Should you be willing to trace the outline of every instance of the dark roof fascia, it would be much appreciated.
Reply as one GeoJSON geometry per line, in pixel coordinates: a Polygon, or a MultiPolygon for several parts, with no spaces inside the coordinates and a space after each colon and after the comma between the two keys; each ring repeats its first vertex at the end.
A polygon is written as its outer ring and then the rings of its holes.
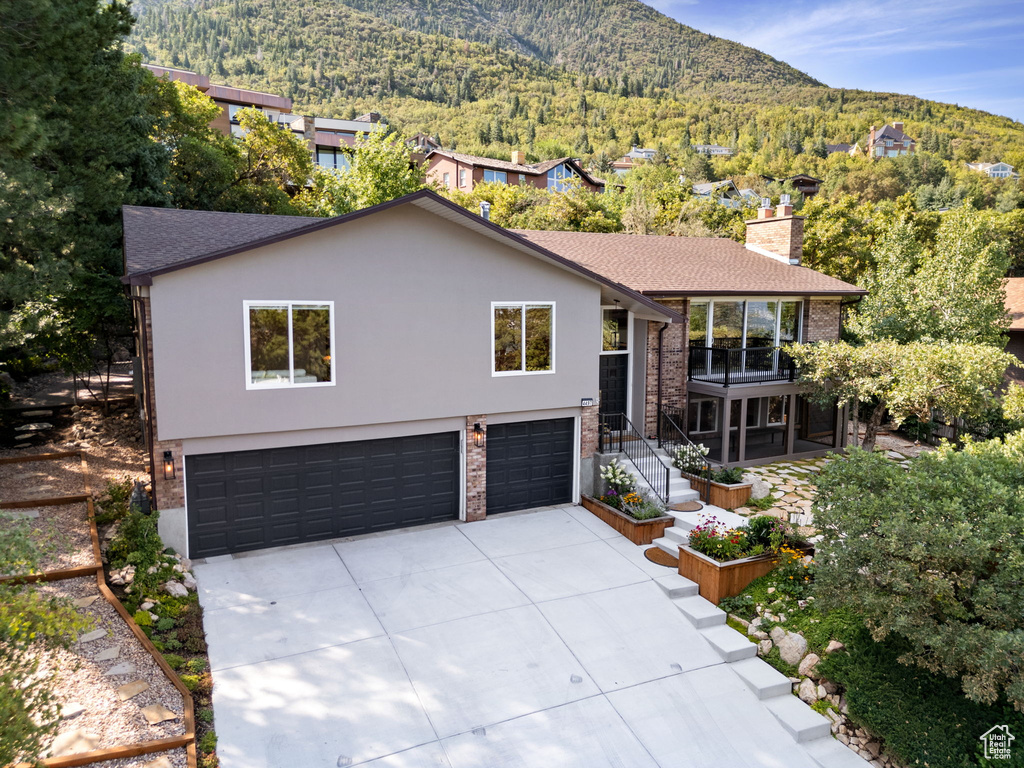
{"type": "Polygon", "coordinates": [[[685,322],[683,316],[646,296],[538,245],[525,238],[473,213],[430,190],[424,189],[403,197],[344,215],[315,222],[307,226],[156,269],[127,276],[122,280],[133,285],[151,285],[153,277],[291,239],[355,220],[402,205],[424,199],[428,199],[505,238],[512,240],[538,254],[600,284],[631,297],[652,310],[669,317],[674,322],[685,322]]]}
{"type": "Polygon", "coordinates": [[[644,296],[671,298],[677,298],[691,296],[703,297],[726,296],[813,296],[828,297],[861,296],[867,295],[867,291],[859,288],[854,290],[816,291],[800,290],[780,291],[752,290],[748,289],[744,290],[646,290],[641,292],[644,296]]]}
{"type": "Polygon", "coordinates": [[[605,186],[605,182],[592,176],[573,158],[566,158],[564,162],[572,165],[580,174],[580,175],[590,183],[596,186],[605,186]]]}

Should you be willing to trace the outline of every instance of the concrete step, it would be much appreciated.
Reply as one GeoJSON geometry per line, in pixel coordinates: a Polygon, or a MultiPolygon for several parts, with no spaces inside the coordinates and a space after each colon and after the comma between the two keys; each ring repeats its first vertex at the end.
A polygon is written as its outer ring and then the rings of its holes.
{"type": "Polygon", "coordinates": [[[833,738],[820,738],[805,744],[803,749],[823,768],[866,768],[868,762],[850,748],[833,738]]]}
{"type": "Polygon", "coordinates": [[[707,518],[714,517],[726,528],[733,528],[745,526],[749,520],[745,517],[713,505],[707,504],[700,512],[672,512],[676,520],[676,526],[687,531],[698,526],[707,518]]]}
{"type": "Polygon", "coordinates": [[[670,491],[675,490],[688,490],[691,488],[691,484],[688,479],[680,477],[674,477],[670,475],[669,480],[669,487],[670,491]]]}
{"type": "Polygon", "coordinates": [[[756,656],[758,646],[748,641],[746,637],[727,625],[719,625],[700,630],[703,636],[721,656],[725,662],[735,662],[756,656]]]}
{"type": "MultiPolygon", "coordinates": [[[[792,694],[792,684],[789,678],[761,659],[756,658],[746,658],[731,665],[731,668],[755,694],[759,699],[764,700],[778,696],[792,694]]],[[[756,645],[748,642],[754,648],[756,653],[756,645]]]]}
{"type": "Polygon", "coordinates": [[[700,596],[691,596],[672,600],[678,609],[687,617],[696,628],[701,629],[718,625],[725,625],[727,615],[711,602],[700,596]]]}
{"type": "Polygon", "coordinates": [[[689,544],[689,530],[677,526],[673,526],[665,529],[665,537],[677,544],[689,544]]]}
{"type": "Polygon", "coordinates": [[[776,697],[765,702],[765,706],[769,709],[779,722],[793,737],[799,744],[830,736],[830,724],[829,720],[811,709],[808,705],[793,695],[776,697]]]}
{"type": "Polygon", "coordinates": [[[668,555],[678,558],[679,552],[678,542],[675,541],[666,537],[659,537],[661,538],[654,539],[652,543],[668,555]]]}
{"type": "Polygon", "coordinates": [[[682,503],[688,501],[700,501],[700,495],[698,491],[689,488],[687,489],[670,491],[669,498],[669,505],[682,503]]]}
{"type": "Polygon", "coordinates": [[[671,598],[687,597],[697,595],[699,588],[698,584],[676,573],[656,578],[655,581],[662,590],[671,598]]]}

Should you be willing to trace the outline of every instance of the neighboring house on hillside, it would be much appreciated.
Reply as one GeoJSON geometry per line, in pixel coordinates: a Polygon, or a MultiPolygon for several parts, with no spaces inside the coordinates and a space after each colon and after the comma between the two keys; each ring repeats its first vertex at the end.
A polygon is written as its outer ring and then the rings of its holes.
{"type": "Polygon", "coordinates": [[[642,148],[634,146],[631,151],[618,160],[612,163],[612,167],[617,174],[621,175],[631,170],[639,163],[652,161],[656,153],[656,149],[646,148],[642,148]]]}
{"type": "Polygon", "coordinates": [[[811,197],[818,193],[823,180],[817,178],[806,174],[797,174],[790,177],[776,179],[772,177],[762,176],[762,178],[769,182],[776,182],[780,184],[784,184],[789,183],[791,187],[805,197],[811,197]]]}
{"type": "MultiPolygon", "coordinates": [[[[694,196],[716,201],[725,207],[737,209],[757,205],[761,198],[754,190],[747,188],[739,189],[732,180],[723,180],[719,181],[708,182],[691,185],[694,196]]],[[[686,180],[681,178],[681,184],[686,180]]]]}
{"type": "Polygon", "coordinates": [[[1008,339],[1006,351],[1016,356],[1022,363],[1007,370],[1007,377],[1024,385],[1024,277],[1007,279],[1005,287],[1006,293],[1006,311],[1010,315],[1011,323],[1007,331],[1008,339]]]}
{"type": "MultiPolygon", "coordinates": [[[[904,122],[894,122],[892,126],[886,125],[880,130],[872,126],[863,151],[872,159],[913,154],[916,150],[916,141],[903,132],[904,122]]],[[[859,143],[850,150],[850,154],[856,154],[861,151],[859,143]]]]}
{"type": "Polygon", "coordinates": [[[999,162],[995,163],[966,163],[967,168],[976,171],[984,173],[991,178],[1006,178],[1019,179],[1019,174],[1014,171],[1014,167],[1004,162],[999,162]]]}
{"type": "Polygon", "coordinates": [[[789,457],[819,455],[846,445],[844,408],[822,408],[804,396],[799,374],[784,348],[791,342],[835,341],[840,338],[842,300],[866,293],[859,288],[801,266],[804,217],[794,216],[790,206],[780,206],[775,216],[771,209],[759,209],[758,218],[747,222],[747,245],[727,239],[542,231],[519,231],[528,240],[624,285],[686,317],[685,325],[670,325],[642,319],[619,307],[604,306],[605,340],[601,361],[600,408],[603,415],[625,414],[644,436],[671,443],[676,425],[692,440],[711,449],[709,458],[719,464],[750,465],[789,457]]]}
{"type": "Polygon", "coordinates": [[[209,83],[207,76],[185,70],[166,68],[153,65],[144,65],[158,77],[165,77],[195,86],[212,99],[223,110],[210,125],[226,135],[240,136],[242,132],[237,116],[239,110],[250,107],[258,109],[271,121],[301,137],[306,141],[317,165],[325,168],[344,169],[349,166],[349,154],[346,148],[354,145],[358,135],[386,129],[387,125],[379,113],[371,112],[350,120],[305,116],[292,113],[292,100],[282,96],[209,83]]]}
{"type": "Polygon", "coordinates": [[[711,156],[729,156],[733,155],[733,150],[729,148],[718,145],[700,144],[694,144],[690,146],[695,152],[711,156]]]}
{"type": "Polygon", "coordinates": [[[589,191],[604,192],[605,182],[592,176],[573,158],[565,157],[527,165],[524,151],[513,151],[509,161],[463,154],[446,150],[435,150],[427,155],[425,167],[427,179],[436,182],[446,189],[470,192],[478,183],[524,184],[551,191],[565,191],[576,179],[589,191]]]}
{"type": "Polygon", "coordinates": [[[143,390],[140,399],[163,541],[191,557],[204,557],[448,520],[477,520],[497,513],[575,501],[592,490],[598,435],[598,394],[602,373],[603,306],[633,332],[684,321],[675,311],[445,200],[430,190],[330,220],[133,207],[123,208],[126,278],[134,305],[143,390]]]}
{"type": "Polygon", "coordinates": [[[850,154],[853,147],[853,145],[842,143],[838,143],[836,144],[826,144],[826,150],[828,154],[843,153],[850,154]]]}

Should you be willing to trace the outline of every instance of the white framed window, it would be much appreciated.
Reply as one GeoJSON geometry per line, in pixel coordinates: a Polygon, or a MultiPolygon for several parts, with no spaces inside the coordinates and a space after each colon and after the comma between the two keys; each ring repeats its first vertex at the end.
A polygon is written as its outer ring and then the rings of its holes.
{"type": "Polygon", "coordinates": [[[703,434],[717,432],[718,426],[719,398],[691,398],[688,407],[688,419],[687,428],[688,434],[703,434]]]}
{"type": "Polygon", "coordinates": [[[458,173],[459,173],[458,180],[459,178],[459,187],[466,187],[466,169],[460,169],[458,173]]]}
{"type": "Polygon", "coordinates": [[[729,298],[695,301],[690,305],[690,320],[689,343],[691,347],[742,348],[763,348],[784,346],[800,340],[803,309],[803,303],[798,297],[760,298],[729,298]]]}
{"type": "Polygon", "coordinates": [[[531,301],[527,302],[491,302],[492,376],[498,376],[555,373],[555,301],[531,301]]]}
{"type": "Polygon", "coordinates": [[[562,192],[569,189],[572,181],[576,175],[573,170],[563,163],[547,171],[547,188],[549,191],[562,192]]]}
{"type": "Polygon", "coordinates": [[[888,147],[892,147],[893,145],[893,140],[885,140],[885,146],[888,147]]]}
{"type": "Polygon", "coordinates": [[[334,301],[247,300],[243,302],[244,320],[246,389],[259,389],[326,386],[333,386],[335,382],[334,341],[334,301]]]}
{"type": "Polygon", "coordinates": [[[884,153],[884,148],[880,147],[875,148],[875,155],[879,157],[882,157],[884,153]]]}
{"type": "Polygon", "coordinates": [[[484,182],[507,184],[507,172],[501,171],[486,169],[485,168],[483,178],[484,182]]]}
{"type": "Polygon", "coordinates": [[[446,172],[447,173],[443,173],[443,184],[446,188],[451,186],[450,185],[450,173],[446,172]]]}

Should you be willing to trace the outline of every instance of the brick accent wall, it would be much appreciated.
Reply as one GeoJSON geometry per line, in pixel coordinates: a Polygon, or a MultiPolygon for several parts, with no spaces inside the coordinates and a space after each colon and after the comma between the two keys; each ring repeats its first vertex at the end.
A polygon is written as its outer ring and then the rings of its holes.
{"type": "Polygon", "coordinates": [[[809,343],[819,341],[838,341],[840,334],[841,312],[841,301],[837,299],[830,299],[826,300],[815,300],[805,301],[804,320],[804,341],[809,343]]]}
{"type": "Polygon", "coordinates": [[[185,507],[184,468],[182,450],[182,442],[178,440],[160,440],[156,415],[156,397],[152,342],[151,310],[149,296],[140,298],[145,311],[145,335],[140,337],[140,341],[145,340],[145,348],[140,355],[144,368],[144,381],[149,394],[148,398],[144,396],[142,406],[146,414],[146,429],[155,475],[152,479],[154,501],[157,509],[172,509],[185,507]],[[171,451],[175,467],[175,478],[165,480],[163,468],[163,455],[165,451],[171,451]]]}
{"type": "MultiPolygon", "coordinates": [[[[662,340],[663,345],[664,363],[660,366],[663,379],[661,390],[663,404],[683,408],[686,404],[686,386],[687,380],[689,321],[689,302],[685,299],[660,299],[655,297],[659,303],[685,316],[686,322],[670,324],[664,332],[662,340]]],[[[661,324],[652,322],[648,324],[646,385],[644,423],[636,426],[644,430],[645,436],[652,437],[657,434],[658,381],[659,373],[659,347],[658,340],[661,324]]]]}
{"type": "Polygon", "coordinates": [[[581,408],[581,435],[580,456],[584,459],[589,458],[599,450],[599,404],[595,405],[581,408]]]}
{"type": "Polygon", "coordinates": [[[486,516],[486,414],[476,416],[467,416],[466,423],[465,443],[466,447],[466,521],[472,521],[483,520],[486,516]],[[473,435],[474,426],[479,421],[485,432],[484,446],[478,447],[474,444],[473,435]]]}
{"type": "Polygon", "coordinates": [[[804,217],[790,215],[752,220],[746,221],[746,243],[775,253],[799,263],[802,257],[804,225],[804,217]]]}

